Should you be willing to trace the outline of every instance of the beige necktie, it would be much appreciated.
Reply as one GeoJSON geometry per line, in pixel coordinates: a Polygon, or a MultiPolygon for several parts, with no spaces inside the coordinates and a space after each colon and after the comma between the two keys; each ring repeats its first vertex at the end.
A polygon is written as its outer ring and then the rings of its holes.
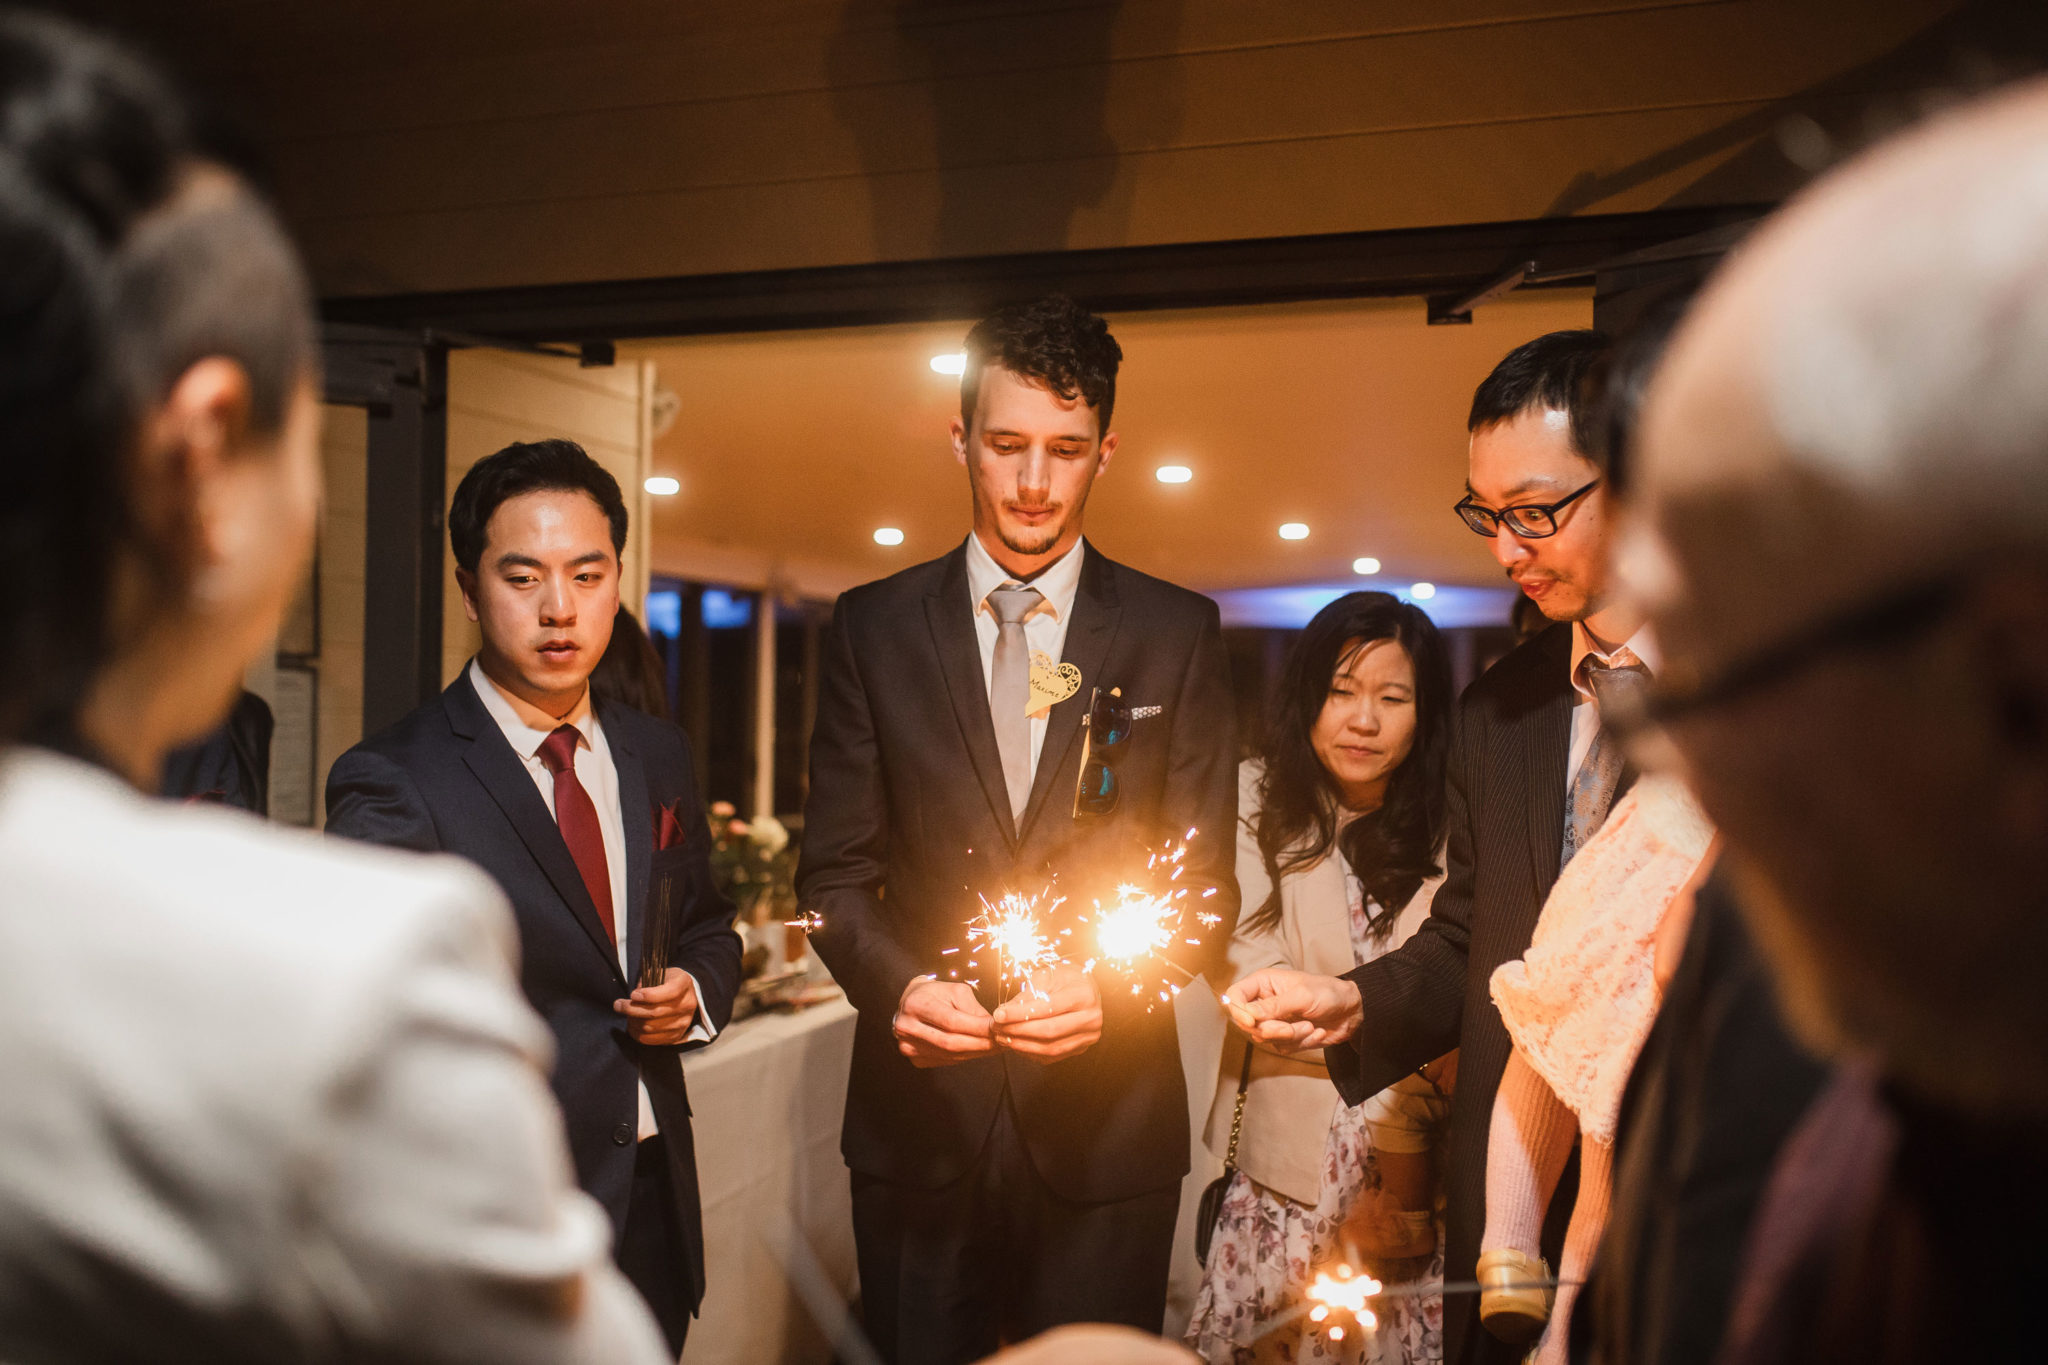
{"type": "MultiPolygon", "coordinates": [[[[1560,871],[1588,843],[1607,817],[1624,778],[1627,766],[1622,746],[1602,724],[1584,758],[1572,784],[1560,861],[1560,871]]],[[[1626,650],[1618,652],[1611,668],[1588,663],[1585,676],[1604,717],[1614,698],[1636,691],[1649,681],[1649,671],[1626,650]]]]}
{"type": "Polygon", "coordinates": [[[1029,798],[1031,785],[1030,721],[1027,712],[1029,697],[1029,649],[1024,626],[1025,619],[1044,599],[1038,589],[1027,587],[993,589],[986,599],[998,623],[998,635],[993,655],[990,698],[993,721],[1014,823],[1020,821],[1029,798]]]}

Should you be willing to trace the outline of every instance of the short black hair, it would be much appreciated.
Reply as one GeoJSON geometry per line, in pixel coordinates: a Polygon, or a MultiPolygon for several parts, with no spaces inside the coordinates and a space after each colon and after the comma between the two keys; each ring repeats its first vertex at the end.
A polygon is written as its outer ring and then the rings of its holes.
{"type": "Polygon", "coordinates": [[[1587,458],[1600,465],[1605,443],[1591,439],[1599,394],[1588,378],[1608,355],[1613,344],[1605,333],[1590,329],[1570,329],[1545,334],[1519,346],[1502,359],[1475,392],[1468,416],[1468,432],[1478,432],[1536,409],[1568,412],[1574,446],[1587,458]]]}
{"type": "Polygon", "coordinates": [[[969,331],[964,347],[966,360],[960,387],[962,420],[971,427],[983,372],[990,364],[1043,385],[1064,400],[1080,399],[1098,414],[1098,435],[1108,433],[1114,406],[1116,379],[1123,353],[1104,320],[1063,295],[1050,295],[1028,303],[1007,305],[987,315],[969,331]]]}
{"type": "Polygon", "coordinates": [[[622,557],[628,529],[627,509],[617,480],[578,444],[561,438],[512,444],[479,461],[464,475],[453,497],[448,518],[451,545],[458,565],[467,572],[476,573],[485,547],[488,524],[497,509],[509,499],[532,492],[559,490],[585,493],[595,501],[607,517],[615,553],[622,557]]]}

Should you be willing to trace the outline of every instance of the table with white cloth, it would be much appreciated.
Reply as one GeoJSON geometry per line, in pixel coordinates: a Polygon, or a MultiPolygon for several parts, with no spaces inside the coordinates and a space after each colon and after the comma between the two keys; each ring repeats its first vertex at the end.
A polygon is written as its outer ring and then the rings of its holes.
{"type": "Polygon", "coordinates": [[[839,1144],[856,1012],[842,997],[793,1014],[760,1014],[733,1024],[711,1046],[684,1055],[703,1208],[707,1290],[700,1318],[690,1326],[683,1365],[825,1365],[833,1356],[831,1345],[789,1278],[787,1238],[795,1234],[836,1302],[849,1303],[857,1292],[849,1183],[839,1144]]]}

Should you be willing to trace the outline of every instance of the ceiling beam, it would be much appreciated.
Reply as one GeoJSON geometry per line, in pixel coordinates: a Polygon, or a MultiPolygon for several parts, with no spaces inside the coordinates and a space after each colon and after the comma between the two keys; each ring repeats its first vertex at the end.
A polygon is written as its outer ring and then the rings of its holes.
{"type": "Polygon", "coordinates": [[[1541,275],[1531,285],[1590,281],[1595,267],[1617,257],[1759,217],[1769,206],[1724,206],[1397,230],[533,286],[323,300],[322,315],[332,322],[465,333],[527,343],[595,341],[972,318],[1004,301],[1061,291],[1102,312],[1457,293],[1533,261],[1541,275]]]}

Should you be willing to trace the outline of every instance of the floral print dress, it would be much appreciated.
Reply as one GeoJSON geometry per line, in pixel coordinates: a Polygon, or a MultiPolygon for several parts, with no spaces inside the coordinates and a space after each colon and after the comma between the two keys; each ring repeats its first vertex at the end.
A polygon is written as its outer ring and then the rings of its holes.
{"type": "MultiPolygon", "coordinates": [[[[1321,1198],[1312,1208],[1257,1184],[1240,1170],[1228,1185],[1185,1343],[1211,1365],[1438,1365],[1442,1360],[1443,1225],[1437,1217],[1437,1248],[1423,1279],[1390,1288],[1412,1291],[1375,1300],[1378,1329],[1333,1341],[1300,1311],[1314,1274],[1343,1260],[1337,1234],[1357,1200],[1378,1193],[1381,1178],[1365,1127],[1364,1107],[1338,1106],[1326,1146],[1321,1198]]],[[[1349,917],[1353,949],[1360,962],[1378,954],[1368,942],[1368,912],[1354,880],[1349,917]]]]}

